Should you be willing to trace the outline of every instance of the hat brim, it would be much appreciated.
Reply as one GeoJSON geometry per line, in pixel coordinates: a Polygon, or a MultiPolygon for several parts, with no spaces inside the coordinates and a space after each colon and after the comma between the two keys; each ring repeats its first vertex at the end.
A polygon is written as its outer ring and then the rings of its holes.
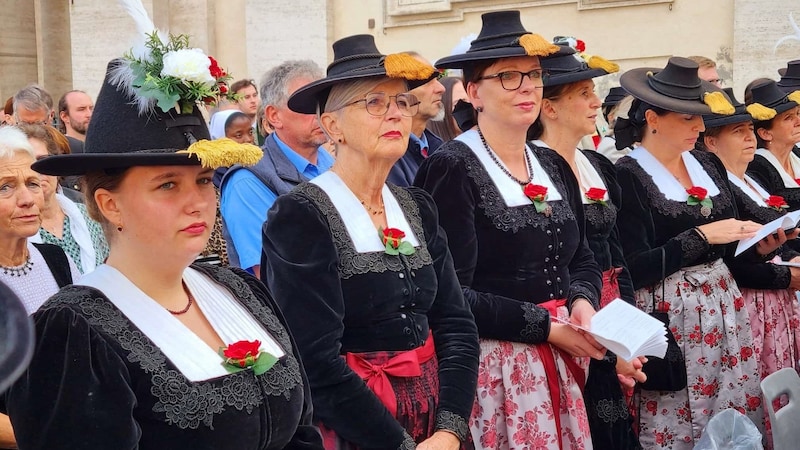
{"type": "Polygon", "coordinates": [[[32,166],[33,170],[42,174],[59,176],[80,175],[96,171],[125,169],[136,166],[193,166],[202,164],[195,154],[177,153],[175,149],[170,150],[123,153],[118,154],[112,153],[89,153],[69,155],[60,155],[50,156],[35,162],[32,166]]]}
{"type": "Polygon", "coordinates": [[[713,115],[713,117],[709,118],[704,117],[703,119],[706,129],[719,127],[727,125],[747,122],[751,122],[753,120],[751,115],[747,113],[736,114],[728,115],[729,116],[721,115],[713,115]]]}
{"type": "MultiPolygon", "coordinates": [[[[317,114],[317,105],[320,104],[320,109],[322,109],[323,104],[327,99],[328,92],[333,86],[342,82],[377,77],[385,77],[390,78],[383,67],[377,67],[360,71],[356,73],[350,72],[335,76],[324,78],[313,82],[300,88],[291,95],[286,104],[292,111],[303,114],[317,114]]],[[[435,72],[431,77],[421,80],[410,80],[399,78],[395,79],[406,81],[409,90],[413,89],[427,83],[437,77],[438,73],[435,72]]]]}
{"type": "Polygon", "coordinates": [[[556,86],[591,79],[609,74],[610,73],[602,69],[588,69],[575,72],[556,74],[550,73],[544,84],[545,87],[556,86]]]}
{"type": "Polygon", "coordinates": [[[0,395],[26,370],[34,349],[34,329],[32,321],[19,298],[5,285],[0,282],[0,395]]]}
{"type": "Polygon", "coordinates": [[[782,80],[776,83],[777,86],[780,90],[788,95],[796,91],[800,90],[800,79],[791,79],[797,83],[793,84],[789,84],[783,83],[782,85],[782,80]]]}
{"type": "Polygon", "coordinates": [[[504,58],[529,56],[523,47],[504,47],[499,48],[483,50],[450,56],[439,59],[433,65],[438,69],[462,69],[480,62],[485,62],[504,58]]]}
{"type": "MultiPolygon", "coordinates": [[[[664,69],[662,68],[636,68],[628,71],[621,75],[620,79],[620,83],[625,90],[638,99],[654,106],[670,111],[679,113],[696,115],[711,114],[712,112],[709,106],[705,104],[699,96],[696,100],[691,100],[677,99],[660,93],[652,89],[648,83],[648,73],[656,73],[664,69]]],[[[712,83],[700,80],[703,92],[709,92],[720,91],[712,83]]]]}

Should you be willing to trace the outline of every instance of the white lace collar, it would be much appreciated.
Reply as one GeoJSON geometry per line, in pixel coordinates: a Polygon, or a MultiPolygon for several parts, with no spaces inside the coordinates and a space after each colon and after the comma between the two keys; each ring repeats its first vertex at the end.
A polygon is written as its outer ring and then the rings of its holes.
{"type": "Polygon", "coordinates": [[[794,180],[800,178],[800,159],[792,152],[790,153],[789,158],[792,169],[794,173],[792,174],[788,174],[773,153],[768,150],[763,148],[756,149],[756,154],[765,158],[776,170],[779,174],[786,188],[798,188],[800,185],[794,180]]]}
{"type": "Polygon", "coordinates": [[[754,180],[752,178],[745,174],[744,179],[740,178],[731,172],[727,170],[727,176],[730,182],[740,188],[746,195],[760,206],[763,207],[768,207],[764,200],[769,197],[769,193],[754,180]]]}
{"type": "MultiPolygon", "coordinates": [[[[357,252],[362,253],[370,252],[385,251],[385,247],[367,211],[358,199],[335,172],[329,171],[309,181],[321,188],[327,195],[338,212],[352,241],[357,252]]],[[[419,242],[398,202],[387,186],[383,185],[382,195],[388,227],[400,229],[407,236],[403,239],[415,247],[419,247],[419,242]]]]}
{"type": "MultiPolygon", "coordinates": [[[[592,203],[585,195],[588,189],[595,188],[606,190],[603,200],[608,201],[609,198],[606,186],[603,179],[589,160],[581,150],[576,148],[575,151],[575,160],[578,176],[579,186],[583,195],[581,196],[583,204],[588,204],[592,203]]],[[[550,148],[543,140],[534,140],[533,144],[539,147],[545,147],[550,148]]]]}
{"type": "MultiPolygon", "coordinates": [[[[688,200],[688,194],[686,190],[676,178],[645,148],[641,146],[633,150],[628,156],[634,158],[642,168],[646,172],[651,176],[656,186],[659,190],[667,199],[675,201],[684,202],[688,200]]],[[[702,166],[690,152],[686,151],[681,154],[681,156],[685,165],[693,186],[702,187],[706,189],[708,193],[708,197],[716,196],[720,193],[719,189],[702,166]]]]}
{"type": "MultiPolygon", "coordinates": [[[[525,195],[520,185],[511,179],[498,167],[483,144],[477,130],[470,130],[454,138],[467,145],[480,161],[508,207],[531,205],[532,201],[525,195]]],[[[559,201],[563,198],[546,172],[545,172],[532,150],[526,145],[526,150],[530,159],[533,172],[531,183],[547,187],[547,201],[559,201]]]]}
{"type": "MultiPolygon", "coordinates": [[[[229,373],[223,365],[217,349],[213,349],[158,303],[142,291],[118,270],[108,265],[101,265],[92,272],[82,277],[77,284],[93,287],[103,292],[114,305],[143,333],[150,339],[187,379],[196,382],[224,376],[229,373]]],[[[187,268],[183,275],[184,282],[193,294],[196,303],[223,342],[232,343],[242,340],[261,340],[261,350],[281,358],[285,353],[275,339],[266,331],[228,290],[192,268],[187,268]]]]}

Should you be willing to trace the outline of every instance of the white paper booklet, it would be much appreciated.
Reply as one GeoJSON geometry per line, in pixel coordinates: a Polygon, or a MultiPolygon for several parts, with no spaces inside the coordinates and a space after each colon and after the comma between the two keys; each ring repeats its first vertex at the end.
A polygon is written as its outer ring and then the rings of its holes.
{"type": "MultiPolygon", "coordinates": [[[[592,317],[590,330],[571,324],[570,325],[584,330],[591,334],[598,342],[624,360],[629,361],[636,357],[643,356],[655,356],[661,358],[665,356],[668,344],[667,335],[667,329],[661,321],[622,300],[617,298],[600,310],[592,317]]],[[[569,323],[559,319],[558,322],[569,323]]]]}
{"type": "Polygon", "coordinates": [[[791,230],[797,226],[800,221],[800,209],[789,213],[770,222],[762,226],[756,234],[752,238],[744,240],[740,240],[736,249],[735,256],[737,256],[763,239],[771,234],[775,233],[778,229],[782,228],[787,231],[791,230]]]}

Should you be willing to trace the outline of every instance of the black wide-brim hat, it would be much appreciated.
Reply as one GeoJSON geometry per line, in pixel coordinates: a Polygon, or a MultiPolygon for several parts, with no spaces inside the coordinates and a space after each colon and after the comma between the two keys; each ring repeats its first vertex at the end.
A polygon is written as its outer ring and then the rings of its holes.
{"type": "Polygon", "coordinates": [[[541,61],[542,69],[548,74],[544,81],[544,86],[556,86],[594,78],[616,72],[620,68],[615,64],[607,61],[601,58],[594,56],[585,59],[571,47],[567,45],[559,45],[559,51],[541,61]]]}
{"type": "Polygon", "coordinates": [[[699,78],[697,73],[698,67],[697,63],[689,59],[680,57],[671,57],[664,68],[639,68],[630,70],[621,75],[620,83],[625,90],[639,100],[668,111],[686,114],[699,115],[715,113],[722,114],[732,114],[735,110],[721,90],[712,84],[699,78]]]}
{"type": "Polygon", "coordinates": [[[602,106],[603,107],[613,106],[617,104],[624,98],[628,95],[627,91],[623,88],[618,86],[619,87],[613,87],[611,88],[603,101],[602,106]]]}
{"type": "Polygon", "coordinates": [[[800,101],[800,92],[794,91],[790,94],[785,93],[774,80],[766,80],[751,87],[751,98],[747,106],[748,112],[752,115],[754,120],[763,121],[772,119],[777,115],[796,107],[800,101]]]}
{"type": "Polygon", "coordinates": [[[363,34],[346,37],[333,43],[334,60],[327,68],[326,77],[302,87],[293,93],[288,100],[288,107],[295,112],[305,114],[316,114],[318,109],[322,111],[332,87],[342,82],[373,77],[386,77],[406,80],[410,90],[427,83],[438,75],[432,66],[421,62],[412,56],[404,53],[384,55],[379,52],[372,35],[363,34]]]}
{"type": "Polygon", "coordinates": [[[723,90],[735,109],[734,113],[730,115],[712,114],[702,115],[706,129],[720,127],[726,125],[752,121],[752,116],[747,111],[746,105],[738,101],[735,97],[732,88],[724,88],[723,90]]]}
{"type": "Polygon", "coordinates": [[[788,94],[792,93],[795,91],[800,90],[800,59],[797,60],[789,61],[786,68],[781,69],[777,72],[781,75],[781,79],[777,83],[778,88],[788,94]]]}
{"type": "Polygon", "coordinates": [[[557,53],[560,47],[539,36],[528,31],[522,26],[519,10],[486,13],[482,15],[482,28],[477,38],[471,42],[470,48],[466,53],[448,56],[437,60],[434,65],[440,69],[456,68],[462,69],[480,62],[512,57],[531,56],[545,57],[557,53]]]}
{"type": "Polygon", "coordinates": [[[34,348],[34,329],[32,320],[27,314],[23,304],[17,296],[4,284],[0,282],[0,395],[24,372],[32,356],[34,348]]]}
{"type": "MultiPolygon", "coordinates": [[[[114,76],[126,63],[119,58],[109,62],[103,85],[96,100],[91,123],[88,129],[83,153],[51,156],[35,162],[32,167],[36,171],[44,174],[61,176],[80,175],[96,171],[114,171],[136,166],[170,166],[193,165],[218,166],[213,162],[226,166],[240,161],[232,152],[218,149],[222,141],[213,141],[213,155],[198,154],[188,150],[192,144],[200,143],[200,148],[208,149],[207,143],[212,142],[204,119],[196,104],[190,113],[179,113],[176,107],[165,113],[157,107],[141,112],[136,95],[122,84],[113,82],[114,76]]],[[[241,162],[255,163],[244,158],[241,162]]],[[[234,144],[243,148],[243,144],[234,144]]]]}

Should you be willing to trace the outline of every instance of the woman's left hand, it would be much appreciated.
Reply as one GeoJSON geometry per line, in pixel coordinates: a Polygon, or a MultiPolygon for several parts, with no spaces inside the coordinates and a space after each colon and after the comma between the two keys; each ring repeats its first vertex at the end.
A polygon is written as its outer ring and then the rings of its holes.
{"type": "Polygon", "coordinates": [[[456,450],[460,448],[461,442],[455,434],[445,431],[440,430],[435,432],[427,439],[417,445],[417,450],[456,450]]]}
{"type": "Polygon", "coordinates": [[[635,358],[629,362],[621,358],[617,357],[616,370],[619,381],[626,389],[633,389],[636,382],[642,383],[646,381],[647,377],[645,373],[642,370],[643,364],[647,361],[647,357],[639,357],[635,358]]]}
{"type": "MultiPolygon", "coordinates": [[[[581,298],[576,298],[573,303],[569,321],[570,323],[586,329],[591,329],[591,319],[596,312],[593,305],[587,299],[581,298]]],[[[581,329],[576,330],[591,344],[600,351],[605,352],[605,348],[595,340],[592,335],[581,329]]]]}
{"type": "Polygon", "coordinates": [[[787,240],[796,238],[800,232],[800,230],[796,229],[786,235],[785,231],[780,227],[775,234],[772,234],[766,237],[757,243],[756,250],[760,255],[767,255],[773,252],[786,242],[787,240]]]}

